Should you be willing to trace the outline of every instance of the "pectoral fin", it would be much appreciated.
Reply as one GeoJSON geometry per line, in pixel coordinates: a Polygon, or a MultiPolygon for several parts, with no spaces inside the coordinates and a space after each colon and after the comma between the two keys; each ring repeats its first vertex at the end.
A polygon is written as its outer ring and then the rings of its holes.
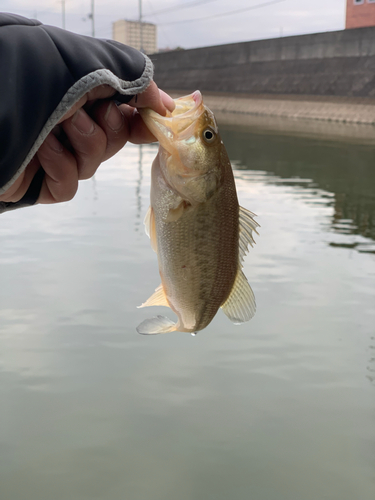
{"type": "Polygon", "coordinates": [[[222,310],[233,323],[240,324],[249,320],[254,316],[256,309],[255,296],[244,274],[241,269],[239,269],[231,292],[228,298],[221,306],[222,310]]]}
{"type": "Polygon", "coordinates": [[[184,204],[182,200],[181,203],[175,208],[171,208],[169,211],[167,216],[165,220],[167,222],[175,222],[180,219],[184,212],[184,204]]]}
{"type": "Polygon", "coordinates": [[[172,206],[170,206],[168,213],[165,219],[165,222],[175,222],[180,219],[186,209],[189,204],[179,196],[176,195],[172,206]]]}
{"type": "Polygon", "coordinates": [[[156,289],[152,296],[148,297],[150,298],[144,303],[137,307],[140,308],[152,306],[164,306],[169,307],[169,305],[162,284],[160,284],[156,289]]]}
{"type": "Polygon", "coordinates": [[[176,331],[176,325],[173,321],[166,317],[158,316],[153,318],[143,321],[137,328],[138,333],[145,335],[153,335],[162,333],[166,333],[176,331]]]}

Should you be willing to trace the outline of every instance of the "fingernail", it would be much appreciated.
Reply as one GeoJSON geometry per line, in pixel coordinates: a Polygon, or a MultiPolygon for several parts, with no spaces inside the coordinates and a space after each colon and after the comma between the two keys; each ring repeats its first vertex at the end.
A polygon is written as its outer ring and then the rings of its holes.
{"type": "Polygon", "coordinates": [[[109,103],[105,116],[104,117],[104,118],[108,125],[113,131],[117,131],[121,129],[123,125],[124,121],[123,115],[116,105],[112,102],[109,103]]]}
{"type": "Polygon", "coordinates": [[[72,122],[77,129],[83,134],[88,135],[92,134],[94,130],[94,124],[90,117],[81,109],[78,109],[74,115],[73,114],[72,122]]]}
{"type": "Polygon", "coordinates": [[[164,105],[169,111],[173,111],[175,108],[175,103],[172,97],[167,94],[167,93],[160,89],[159,90],[160,96],[162,101],[164,105]]]}
{"type": "Polygon", "coordinates": [[[60,153],[63,151],[63,147],[59,140],[57,139],[53,133],[50,133],[47,137],[45,141],[45,142],[50,148],[56,152],[60,153]]]}

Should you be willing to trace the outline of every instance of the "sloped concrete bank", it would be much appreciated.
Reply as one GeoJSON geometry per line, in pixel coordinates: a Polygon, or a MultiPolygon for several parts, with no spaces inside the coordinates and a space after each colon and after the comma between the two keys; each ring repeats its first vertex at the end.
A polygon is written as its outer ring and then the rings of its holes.
{"type": "Polygon", "coordinates": [[[150,56],[155,66],[155,82],[165,90],[178,89],[173,95],[185,95],[197,89],[202,92],[209,107],[226,122],[240,123],[276,123],[283,119],[283,126],[298,131],[302,129],[322,129],[331,130],[339,128],[349,135],[360,127],[358,134],[370,138],[374,135],[375,119],[375,27],[363,28],[253,41],[154,54],[150,56]],[[343,124],[351,124],[352,132],[343,124]]]}
{"type": "MultiPolygon", "coordinates": [[[[266,130],[279,133],[321,138],[328,140],[347,140],[367,144],[375,144],[375,99],[365,98],[328,97],[319,96],[250,95],[203,92],[204,102],[214,113],[220,124],[246,126],[256,130],[266,130]]],[[[187,94],[186,90],[173,90],[169,92],[174,98],[187,94]]]]}
{"type": "Polygon", "coordinates": [[[279,96],[275,95],[271,96],[237,95],[221,95],[208,93],[204,93],[206,102],[212,109],[217,111],[247,114],[263,116],[273,116],[309,120],[321,120],[333,122],[352,123],[371,125],[375,125],[375,99],[336,98],[334,97],[326,98],[314,96],[296,96],[292,97],[283,95],[279,96]]]}

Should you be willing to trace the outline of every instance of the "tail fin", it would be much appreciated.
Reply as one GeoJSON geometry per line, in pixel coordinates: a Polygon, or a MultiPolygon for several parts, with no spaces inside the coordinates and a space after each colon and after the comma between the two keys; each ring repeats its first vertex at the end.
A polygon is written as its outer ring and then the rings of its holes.
{"type": "Polygon", "coordinates": [[[150,319],[144,320],[137,328],[137,332],[143,335],[153,335],[163,333],[171,332],[176,330],[177,323],[174,323],[173,321],[166,317],[159,315],[150,319]]]}

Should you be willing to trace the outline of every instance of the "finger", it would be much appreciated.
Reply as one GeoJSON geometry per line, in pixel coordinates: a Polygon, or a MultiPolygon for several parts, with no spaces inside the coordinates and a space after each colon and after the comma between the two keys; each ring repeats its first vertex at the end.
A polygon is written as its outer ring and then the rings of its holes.
{"type": "Polygon", "coordinates": [[[34,157],[32,161],[28,165],[24,171],[4,194],[0,196],[0,201],[7,202],[16,202],[20,200],[26,193],[34,177],[40,166],[39,161],[34,157]]]}
{"type": "Polygon", "coordinates": [[[87,103],[91,101],[94,101],[98,99],[107,99],[112,96],[116,93],[115,89],[108,85],[100,85],[87,93],[78,101],[74,104],[72,108],[62,117],[58,123],[60,123],[74,115],[75,112],[82,107],[87,103]]]}
{"type": "MultiPolygon", "coordinates": [[[[104,161],[116,154],[125,144],[129,137],[129,121],[117,105],[112,101],[100,101],[95,104],[90,112],[90,114],[101,129],[102,129],[106,136],[106,147],[101,160],[104,161]]],[[[133,112],[133,108],[125,107],[128,108],[133,112]]]]}
{"type": "Polygon", "coordinates": [[[138,108],[143,108],[148,107],[152,109],[158,113],[164,116],[167,114],[167,111],[171,111],[175,108],[175,104],[173,100],[169,95],[164,92],[159,90],[156,84],[152,81],[145,91],[137,95],[129,101],[128,105],[138,108]]]}
{"type": "Polygon", "coordinates": [[[157,142],[157,140],[149,130],[142,119],[139,113],[131,108],[128,107],[130,114],[128,111],[129,134],[128,141],[134,144],[141,144],[148,143],[157,142]]]}
{"type": "Polygon", "coordinates": [[[164,105],[168,110],[168,111],[173,112],[176,106],[174,99],[168,94],[164,91],[160,89],[159,90],[160,96],[162,101],[164,105]]]}
{"type": "Polygon", "coordinates": [[[50,133],[38,151],[36,156],[40,164],[43,168],[45,172],[45,176],[37,203],[52,203],[68,201],[73,198],[78,188],[78,172],[76,160],[72,154],[65,148],[62,145],[54,135],[50,133]]]}
{"type": "Polygon", "coordinates": [[[156,142],[156,139],[149,130],[143,121],[140,115],[135,108],[128,106],[130,105],[122,104],[119,107],[124,117],[128,133],[127,134],[127,141],[131,142],[135,144],[149,143],[156,142]]]}
{"type": "Polygon", "coordinates": [[[128,141],[134,144],[144,144],[148,143],[157,142],[157,140],[149,130],[145,124],[137,110],[125,104],[121,104],[119,107],[124,117],[127,131],[127,141],[128,141]]]}
{"type": "Polygon", "coordinates": [[[73,148],[78,170],[78,180],[87,179],[93,176],[102,161],[106,151],[107,145],[107,140],[106,135],[102,129],[95,122],[83,109],[79,109],[72,117],[64,121],[61,125],[70,143],[73,148]]]}

